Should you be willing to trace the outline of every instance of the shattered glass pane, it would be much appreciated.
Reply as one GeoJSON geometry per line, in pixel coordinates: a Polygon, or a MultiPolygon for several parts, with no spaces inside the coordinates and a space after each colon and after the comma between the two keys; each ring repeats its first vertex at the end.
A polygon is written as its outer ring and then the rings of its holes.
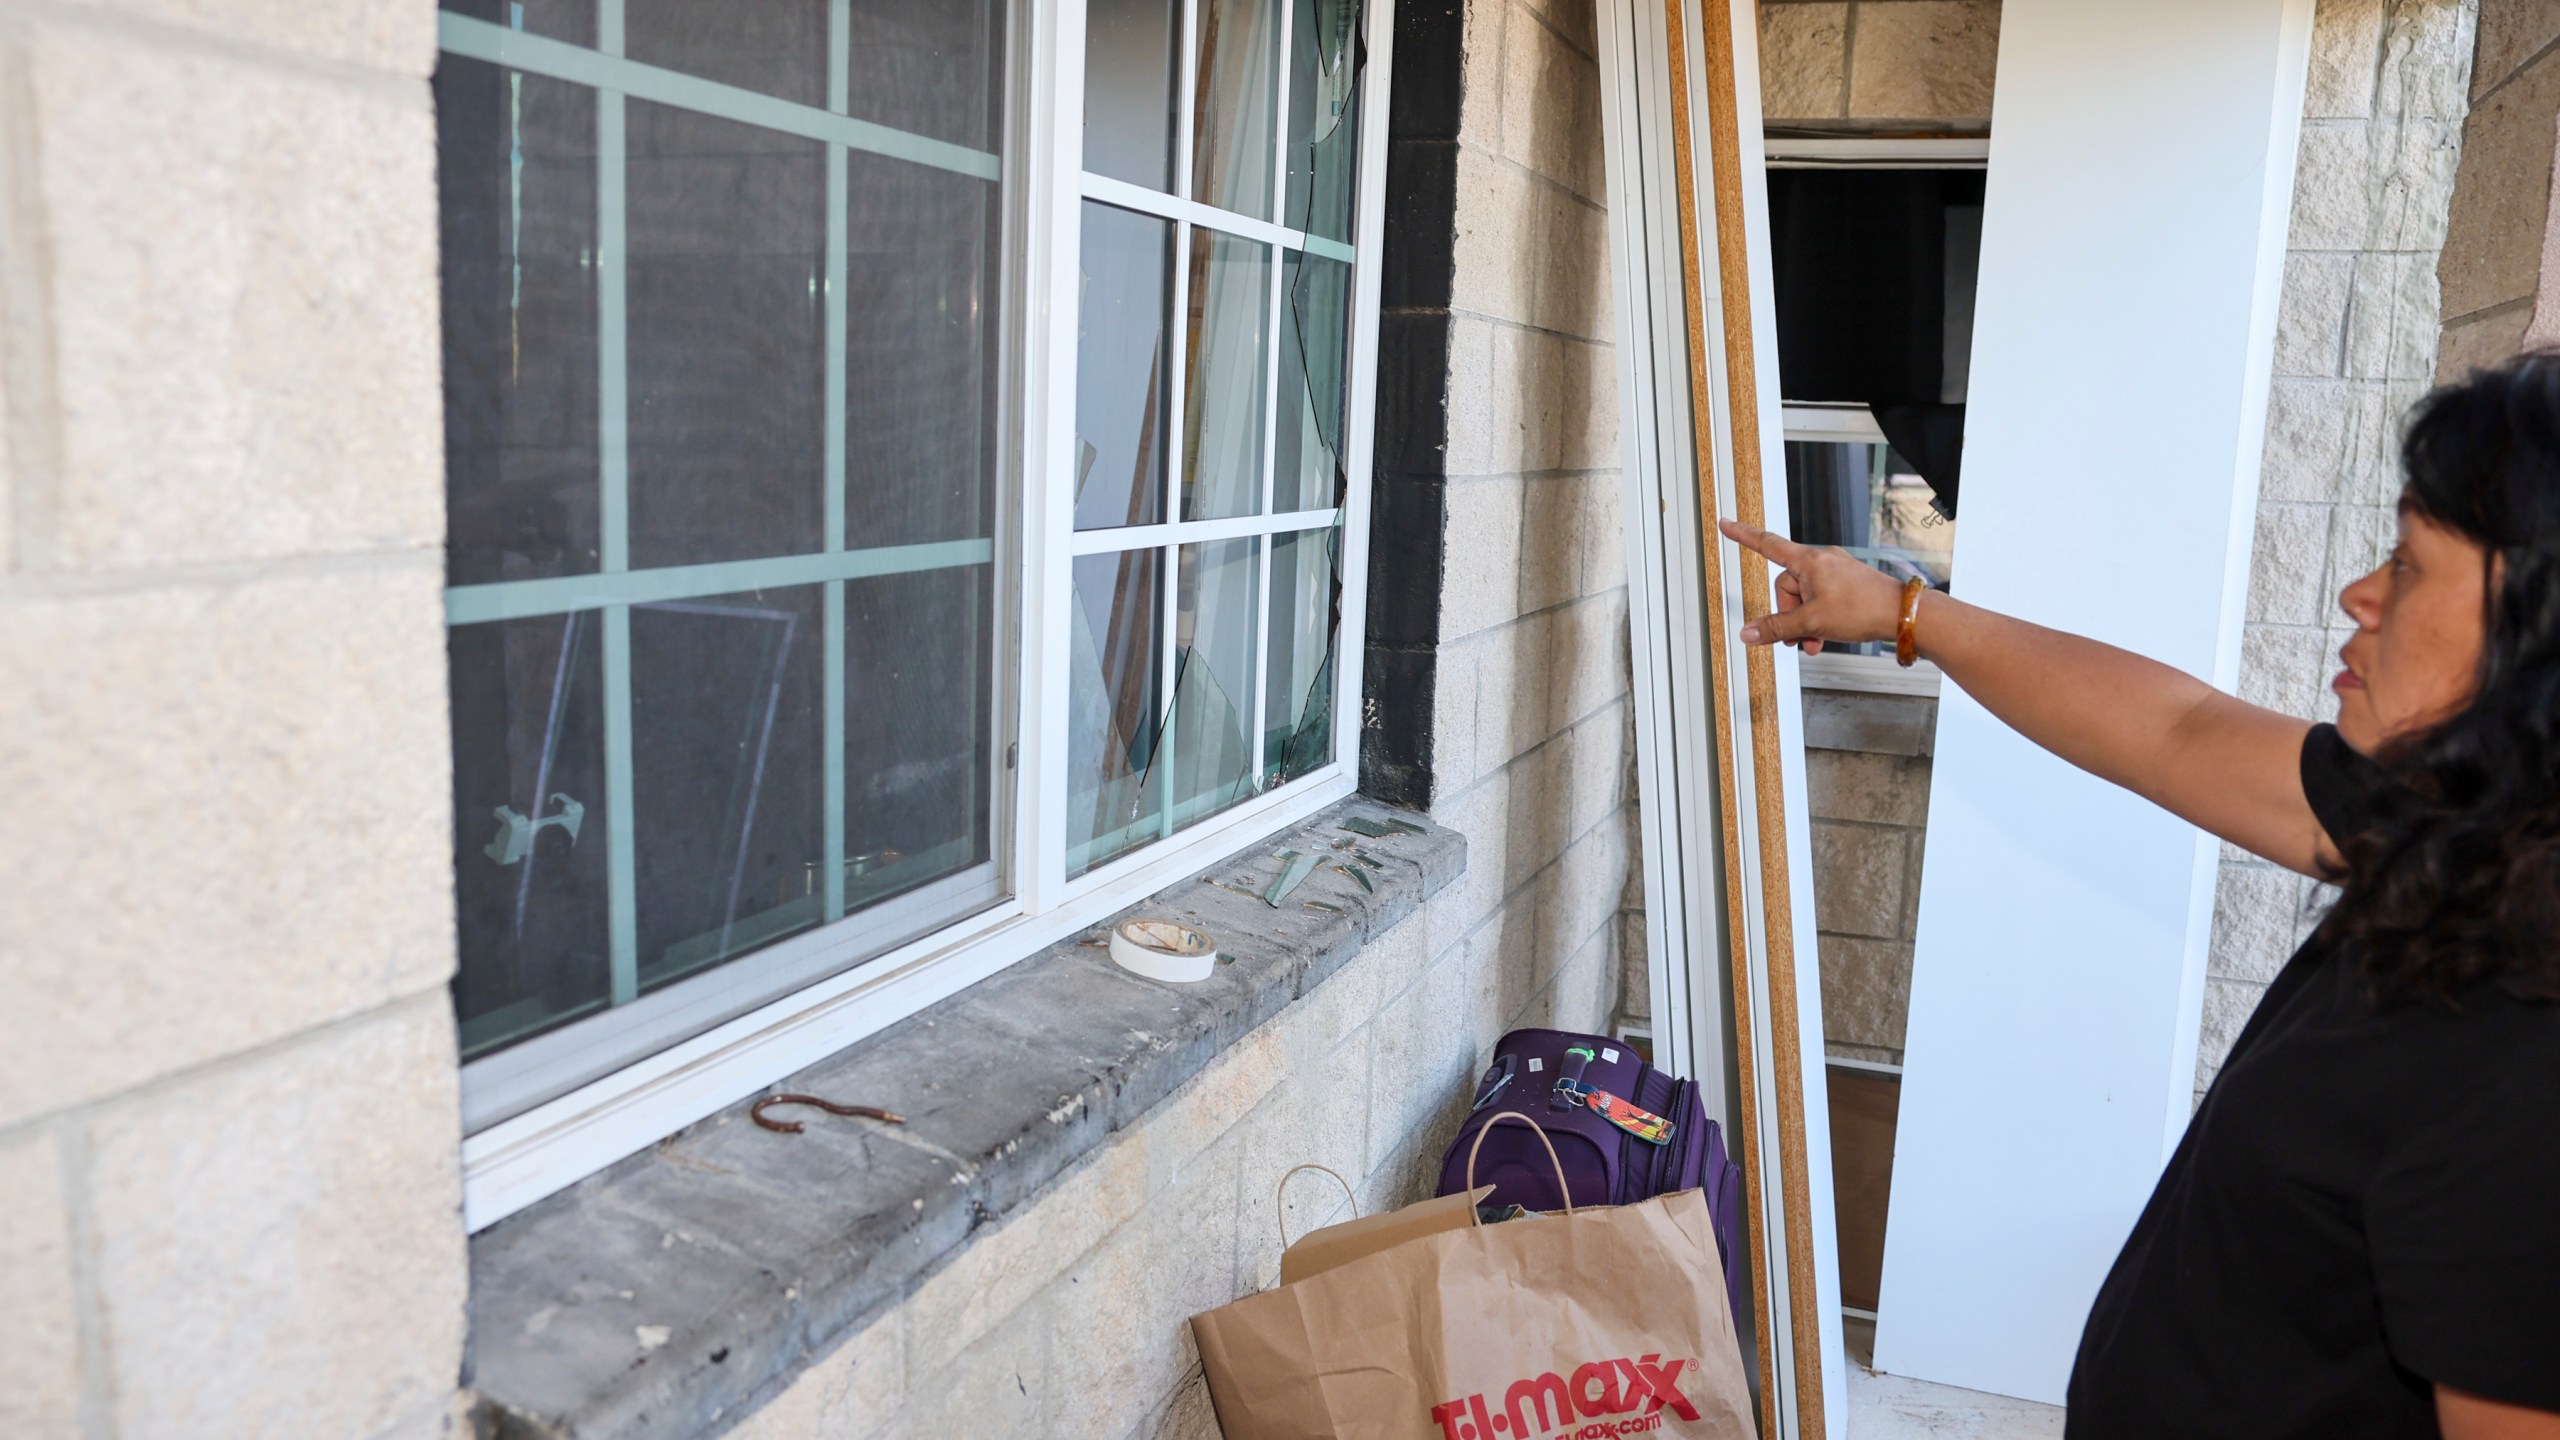
{"type": "Polygon", "coordinates": [[[1324,766],[1332,757],[1334,745],[1332,724],[1335,647],[1338,638],[1340,594],[1339,527],[1274,537],[1269,608],[1269,652],[1262,766],[1266,785],[1286,783],[1324,766]]]}
{"type": "Polygon", "coordinates": [[[583,612],[453,628],[449,635],[453,735],[454,859],[460,958],[454,989],[463,1055],[468,1059],[605,1006],[610,993],[599,614],[583,612]]]}
{"type": "Polygon", "coordinates": [[[1192,198],[1202,202],[1259,219],[1270,219],[1277,78],[1277,49],[1280,7],[1265,0],[1199,0],[1195,19],[1198,46],[1192,198]]]}
{"type": "Polygon", "coordinates": [[[1075,525],[1079,530],[1151,524],[1161,521],[1169,357],[1166,350],[1171,302],[1173,223],[1088,201],[1083,205],[1077,387],[1078,460],[1075,481],[1075,525]]]}
{"type": "Polygon", "coordinates": [[[1287,311],[1283,324],[1273,503],[1276,512],[1330,508],[1338,504],[1342,489],[1342,435],[1347,373],[1351,267],[1345,263],[1294,252],[1288,256],[1284,276],[1287,311]]]}
{"type": "Polygon", "coordinates": [[[1255,790],[1255,747],[1252,733],[1257,641],[1254,619],[1258,539],[1245,539],[1181,546],[1177,602],[1175,728],[1171,747],[1175,825],[1187,825],[1248,798],[1255,790]]]}
{"type": "Polygon", "coordinates": [[[1185,519],[1221,518],[1256,513],[1260,510],[1271,250],[1267,246],[1195,228],[1191,238],[1183,496],[1185,519]]]}
{"type": "Polygon", "coordinates": [[[1328,238],[1351,241],[1355,189],[1360,71],[1364,58],[1359,38],[1361,18],[1358,0],[1294,0],[1298,8],[1293,24],[1290,64],[1289,171],[1285,225],[1328,238]]]}
{"type": "Polygon", "coordinates": [[[639,981],[644,992],[820,922],[808,884],[823,853],[820,586],[800,586],[711,598],[635,605],[630,616],[633,801],[639,981]]]}
{"type": "Polygon", "coordinates": [[[1164,721],[1161,621],[1163,551],[1149,549],[1079,557],[1074,561],[1069,700],[1066,839],[1069,875],[1079,874],[1168,832],[1158,765],[1164,721]]]}

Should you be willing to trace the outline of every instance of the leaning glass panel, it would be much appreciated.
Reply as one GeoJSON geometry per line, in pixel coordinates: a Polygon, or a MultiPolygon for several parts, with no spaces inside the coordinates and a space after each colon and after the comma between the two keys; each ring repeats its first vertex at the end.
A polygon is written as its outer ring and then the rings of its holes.
{"type": "Polygon", "coordinates": [[[625,53],[634,60],[813,107],[826,104],[829,0],[622,0],[625,17],[625,53]]]}
{"type": "Polygon", "coordinates": [[[1275,536],[1272,554],[1266,715],[1263,733],[1263,770],[1266,786],[1302,777],[1331,761],[1333,750],[1332,712],[1341,587],[1338,558],[1341,532],[1339,527],[1275,536]]]}
{"type": "Polygon", "coordinates": [[[845,584],[845,763],[843,908],[849,914],[897,908],[866,940],[874,951],[951,918],[980,892],[894,907],[889,903],[992,861],[996,738],[992,662],[995,638],[991,563],[980,563],[866,578],[845,584]]]}
{"type": "Polygon", "coordinates": [[[1356,0],[1288,0],[1295,5],[1290,58],[1287,201],[1284,222],[1292,228],[1343,242],[1352,241],[1356,191],[1361,52],[1361,9],[1356,0]]]}
{"type": "Polygon", "coordinates": [[[1162,517],[1168,394],[1173,223],[1088,201],[1083,206],[1077,390],[1078,457],[1075,478],[1075,523],[1078,530],[1157,523],[1162,517]]]}
{"type": "Polygon", "coordinates": [[[1179,73],[1180,0],[1091,0],[1086,10],[1084,168],[1157,191],[1170,191],[1175,133],[1174,93],[1179,73]]]}
{"type": "Polygon", "coordinates": [[[470,585],[593,572],[599,567],[596,237],[596,111],[594,91],[449,55],[434,80],[441,173],[441,230],[448,583],[470,585]]]}
{"type": "Polygon", "coordinates": [[[1256,790],[1254,716],[1258,640],[1254,616],[1259,538],[1180,546],[1175,641],[1176,684],[1171,758],[1174,822],[1178,828],[1217,813],[1249,797],[1256,790]]]}
{"type": "Polygon", "coordinates": [[[448,640],[453,754],[454,864],[460,966],[453,987],[463,1056],[468,1059],[605,1007],[611,994],[607,894],[608,815],[603,748],[599,611],[454,627],[448,640]]]}
{"type": "Polygon", "coordinates": [[[1187,338],[1182,516],[1186,519],[1220,518],[1257,513],[1261,510],[1272,250],[1267,246],[1195,227],[1191,236],[1187,338]]]}
{"type": "Polygon", "coordinates": [[[645,992],[818,922],[809,882],[822,851],[820,589],[801,587],[633,606],[630,614],[632,769],[639,983],[645,992]]]}
{"type": "Polygon", "coordinates": [[[1070,669],[1066,838],[1069,874],[1077,874],[1168,833],[1159,761],[1164,733],[1162,622],[1163,551],[1151,549],[1077,557],[1073,566],[1070,669]]]}
{"type": "Polygon", "coordinates": [[[1196,0],[1197,58],[1193,148],[1192,199],[1259,219],[1271,219],[1278,77],[1278,34],[1282,9],[1278,0],[1196,0]]]}
{"type": "Polygon", "coordinates": [[[630,558],[635,569],[804,553],[821,549],[824,401],[825,147],[819,142],[668,107],[629,101],[627,127],[630,558]]]}
{"type": "Polygon", "coordinates": [[[1343,488],[1343,440],[1349,337],[1350,265],[1316,256],[1291,252],[1286,261],[1273,509],[1278,512],[1332,508],[1339,504],[1343,488]]]}

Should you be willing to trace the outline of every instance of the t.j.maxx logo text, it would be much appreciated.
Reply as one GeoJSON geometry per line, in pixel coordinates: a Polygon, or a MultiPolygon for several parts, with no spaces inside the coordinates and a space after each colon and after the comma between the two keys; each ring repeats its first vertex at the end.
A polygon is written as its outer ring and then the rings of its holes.
{"type": "Polygon", "coordinates": [[[1635,1435],[1659,1429],[1665,1408],[1682,1420],[1696,1420],[1700,1413],[1676,1385],[1687,1360],[1662,1363],[1660,1355],[1649,1354],[1640,1358],[1590,1362],[1575,1369],[1568,1380],[1553,1371],[1515,1381],[1503,1395],[1499,1410],[1490,1409],[1484,1392],[1435,1405],[1429,1415],[1443,1427],[1445,1440],[1526,1440],[1563,1431],[1577,1437],[1635,1435]]]}

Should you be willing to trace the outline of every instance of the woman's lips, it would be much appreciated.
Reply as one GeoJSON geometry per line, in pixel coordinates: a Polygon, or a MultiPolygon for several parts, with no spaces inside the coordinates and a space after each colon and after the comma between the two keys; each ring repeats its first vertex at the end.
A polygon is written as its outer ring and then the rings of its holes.
{"type": "Polygon", "coordinates": [[[2342,668],[2334,678],[2331,687],[2334,691],[2342,693],[2352,689],[2364,689],[2364,683],[2351,668],[2342,668]]]}

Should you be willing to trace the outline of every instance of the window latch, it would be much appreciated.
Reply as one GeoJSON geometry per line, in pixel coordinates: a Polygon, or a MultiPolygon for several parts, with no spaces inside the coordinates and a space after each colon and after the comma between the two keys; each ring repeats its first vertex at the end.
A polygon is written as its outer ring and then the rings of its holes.
{"type": "Polygon", "coordinates": [[[484,850],[484,854],[500,865],[515,865],[529,854],[540,831],[553,826],[563,828],[573,847],[582,825],[584,806],[562,793],[555,793],[550,797],[557,807],[553,814],[539,819],[528,818],[504,804],[493,811],[500,828],[484,850]]]}

